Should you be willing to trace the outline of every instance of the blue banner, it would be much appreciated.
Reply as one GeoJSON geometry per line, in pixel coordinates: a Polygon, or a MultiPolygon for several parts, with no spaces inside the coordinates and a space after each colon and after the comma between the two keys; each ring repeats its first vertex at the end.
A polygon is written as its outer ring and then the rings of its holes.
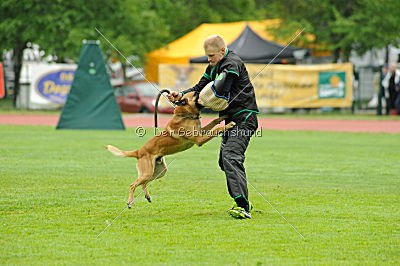
{"type": "Polygon", "coordinates": [[[35,88],[39,95],[47,99],[52,102],[60,104],[64,104],[65,103],[71,86],[74,78],[75,70],[57,70],[44,74],[38,81],[35,88]]]}

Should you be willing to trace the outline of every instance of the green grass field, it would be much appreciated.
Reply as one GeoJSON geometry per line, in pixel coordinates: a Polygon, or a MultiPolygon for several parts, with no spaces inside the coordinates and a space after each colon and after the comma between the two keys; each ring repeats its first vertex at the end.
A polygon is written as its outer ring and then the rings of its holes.
{"type": "Polygon", "coordinates": [[[249,182],[256,188],[257,192],[249,185],[250,197],[256,208],[252,220],[233,220],[225,212],[234,203],[228,196],[224,174],[218,168],[217,162],[220,139],[216,139],[200,148],[196,147],[184,152],[167,157],[170,169],[164,178],[149,185],[153,203],[148,203],[141,193],[131,210],[125,209],[129,186],[136,176],[135,160],[115,157],[102,147],[106,144],[112,144],[123,149],[136,149],[151,137],[138,138],[132,128],[125,131],[56,131],[52,127],[18,126],[0,126],[0,245],[0,264],[173,264],[239,264],[244,265],[279,264],[400,264],[400,136],[391,134],[345,133],[285,131],[264,131],[262,137],[253,138],[246,156],[246,164],[249,182]],[[305,237],[304,241],[274,210],[258,193],[266,197],[305,237]],[[108,224],[112,223],[100,237],[95,238],[108,224]],[[112,221],[122,211],[121,215],[112,221]]]}

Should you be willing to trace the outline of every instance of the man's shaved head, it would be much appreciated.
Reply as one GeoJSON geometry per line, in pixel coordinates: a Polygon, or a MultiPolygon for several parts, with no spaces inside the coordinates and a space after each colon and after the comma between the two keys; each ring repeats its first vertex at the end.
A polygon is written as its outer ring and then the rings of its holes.
{"type": "Polygon", "coordinates": [[[212,35],[208,37],[207,37],[205,41],[204,42],[204,49],[205,53],[208,58],[208,62],[209,62],[211,66],[215,66],[224,56],[227,49],[226,44],[223,38],[217,35],[212,35]]]}
{"type": "Polygon", "coordinates": [[[226,44],[223,38],[218,35],[212,35],[208,37],[207,37],[204,43],[204,49],[210,48],[214,50],[219,50],[222,48],[226,48],[226,44]]]}

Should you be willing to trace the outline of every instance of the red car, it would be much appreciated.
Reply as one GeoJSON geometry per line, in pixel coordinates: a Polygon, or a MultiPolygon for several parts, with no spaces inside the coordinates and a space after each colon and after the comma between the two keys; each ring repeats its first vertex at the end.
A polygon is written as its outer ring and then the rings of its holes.
{"type": "MultiPolygon", "coordinates": [[[[114,90],[116,98],[122,112],[135,113],[153,113],[155,108],[155,104],[156,98],[160,90],[158,84],[154,83],[150,83],[146,81],[131,81],[118,85],[114,85],[114,90]]],[[[168,103],[161,97],[158,108],[158,113],[173,113],[174,109],[172,105],[168,103]]]]}

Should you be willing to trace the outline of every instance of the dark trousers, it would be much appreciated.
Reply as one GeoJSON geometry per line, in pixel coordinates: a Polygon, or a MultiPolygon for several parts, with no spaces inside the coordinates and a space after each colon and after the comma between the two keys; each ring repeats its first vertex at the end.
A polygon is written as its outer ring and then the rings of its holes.
{"type": "Polygon", "coordinates": [[[224,122],[228,123],[233,120],[236,124],[236,126],[229,130],[224,132],[220,149],[219,165],[222,171],[224,171],[226,176],[228,189],[230,196],[234,199],[238,206],[244,208],[247,212],[249,208],[247,182],[245,170],[243,163],[245,159],[245,152],[248,146],[250,139],[255,132],[258,126],[257,116],[254,113],[249,116],[249,112],[244,112],[244,113],[228,119],[224,122]]]}
{"type": "Polygon", "coordinates": [[[397,95],[396,101],[395,102],[395,106],[397,111],[397,115],[400,115],[400,91],[397,95]]]}

